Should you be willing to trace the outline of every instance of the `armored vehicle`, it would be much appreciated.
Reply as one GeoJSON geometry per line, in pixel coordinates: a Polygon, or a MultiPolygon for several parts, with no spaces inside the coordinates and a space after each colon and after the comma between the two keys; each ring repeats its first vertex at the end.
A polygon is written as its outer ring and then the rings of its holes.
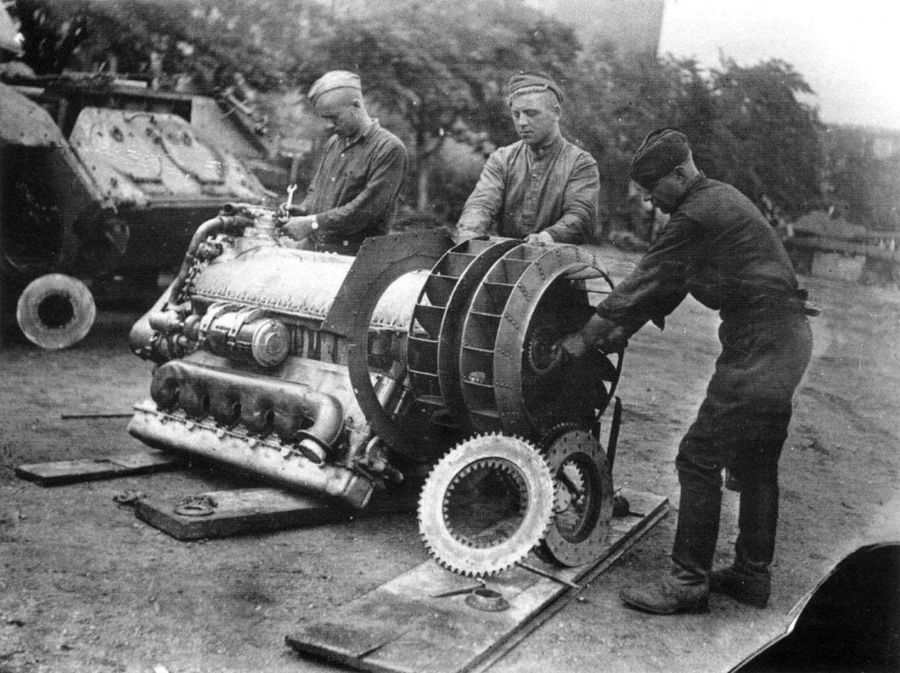
{"type": "Polygon", "coordinates": [[[260,152],[212,98],[188,94],[153,91],[138,83],[97,76],[78,79],[55,77],[0,85],[0,274],[5,319],[14,311],[20,328],[29,339],[43,348],[63,348],[79,341],[91,327],[95,312],[92,290],[114,277],[153,287],[160,271],[177,267],[198,223],[212,216],[228,201],[263,204],[272,196],[241,159],[260,152]]]}

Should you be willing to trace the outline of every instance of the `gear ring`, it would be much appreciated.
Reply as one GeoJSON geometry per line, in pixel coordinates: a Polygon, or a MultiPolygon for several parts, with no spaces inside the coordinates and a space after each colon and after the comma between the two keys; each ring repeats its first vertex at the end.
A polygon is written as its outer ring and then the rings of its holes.
{"type": "Polygon", "coordinates": [[[476,577],[495,575],[525,558],[548,531],[555,506],[555,488],[548,462],[533,445],[520,438],[496,434],[478,436],[458,444],[437,463],[426,480],[420,496],[418,514],[420,534],[427,548],[440,565],[456,573],[476,577]],[[470,502],[468,488],[474,482],[474,489],[490,487],[490,497],[496,499],[504,486],[512,493],[517,515],[517,525],[513,525],[512,516],[493,522],[481,521],[482,527],[468,526],[457,518],[459,504],[470,502]]]}
{"type": "Polygon", "coordinates": [[[590,433],[582,430],[568,430],[560,433],[545,451],[558,489],[558,504],[549,530],[536,551],[537,555],[543,560],[566,566],[580,566],[594,561],[602,553],[612,514],[612,478],[607,465],[605,453],[590,433]]]}

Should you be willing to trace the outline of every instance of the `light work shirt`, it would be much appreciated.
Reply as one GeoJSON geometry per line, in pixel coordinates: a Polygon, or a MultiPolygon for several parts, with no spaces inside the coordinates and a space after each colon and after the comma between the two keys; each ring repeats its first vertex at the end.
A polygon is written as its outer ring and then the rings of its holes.
{"type": "Polygon", "coordinates": [[[467,200],[457,226],[459,236],[469,237],[489,234],[522,239],[530,234],[547,230],[556,242],[581,243],[592,237],[597,216],[600,184],[597,163],[590,154],[558,135],[548,146],[537,150],[521,141],[497,150],[488,158],[475,188],[467,200]]]}

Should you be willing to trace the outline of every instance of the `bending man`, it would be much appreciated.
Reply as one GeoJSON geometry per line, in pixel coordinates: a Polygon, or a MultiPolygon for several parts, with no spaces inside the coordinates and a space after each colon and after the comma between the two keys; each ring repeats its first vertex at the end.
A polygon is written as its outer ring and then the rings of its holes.
{"type": "Polygon", "coordinates": [[[492,152],[485,165],[476,186],[467,200],[457,226],[457,239],[462,240],[488,234],[524,239],[528,242],[545,242],[582,243],[592,236],[598,209],[599,175],[596,162],[589,154],[563,138],[559,126],[563,96],[560,88],[548,75],[537,72],[525,72],[514,76],[508,81],[508,107],[520,141],[492,152]]]}
{"type": "Polygon", "coordinates": [[[346,71],[330,71],[315,82],[307,95],[317,114],[327,122],[330,135],[325,151],[304,199],[300,205],[289,209],[292,216],[283,230],[297,240],[310,238],[315,249],[354,255],[366,237],[386,234],[396,209],[396,201],[407,172],[407,152],[402,142],[369,116],[363,100],[359,76],[346,71]]]}
{"type": "Polygon", "coordinates": [[[753,203],[732,186],[706,178],[695,166],[686,136],[674,129],[664,129],[648,134],[632,160],[631,175],[654,205],[672,217],[634,272],[612,291],[581,331],[565,336],[556,346],[559,357],[578,357],[594,346],[608,351],[623,346],[627,338],[651,320],[660,324],[689,293],[706,306],[720,312],[719,338],[723,348],[697,417],[680,443],[676,461],[680,485],[680,504],[670,570],[660,580],[624,590],[620,597],[630,606],[656,614],[707,611],[709,591],[720,592],[760,608],[768,603],[778,510],[778,462],[792,413],[792,397],[809,361],[812,342],[805,291],[799,290],[792,266],[777,234],[753,203]],[[728,468],[741,484],[739,527],[733,566],[711,573],[719,526],[723,468],[728,468]]]}

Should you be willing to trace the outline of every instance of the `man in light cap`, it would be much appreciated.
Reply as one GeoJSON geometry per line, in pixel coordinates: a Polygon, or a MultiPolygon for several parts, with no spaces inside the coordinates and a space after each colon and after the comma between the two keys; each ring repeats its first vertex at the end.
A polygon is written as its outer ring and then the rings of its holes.
{"type": "Polygon", "coordinates": [[[680,443],[675,461],[680,483],[680,503],[670,570],[658,581],[626,589],[620,594],[626,605],[655,614],[707,611],[709,591],[722,593],[755,607],[765,607],[769,599],[778,507],[778,461],[791,416],[793,395],[811,355],[811,333],[807,316],[817,313],[807,305],[780,239],[759,210],[734,187],[705,177],[695,166],[687,137],[675,129],[660,129],[647,136],[633,158],[630,173],[651,203],[672,217],[634,271],[598,305],[595,314],[580,331],[563,337],[553,348],[561,360],[581,357],[588,349],[617,350],[649,320],[663,328],[664,320],[689,293],[706,306],[720,312],[719,334],[722,350],[696,418],[680,443]],[[739,532],[733,565],[711,573],[717,541],[721,504],[722,470],[727,468],[740,484],[739,532]]]}
{"type": "Polygon", "coordinates": [[[562,137],[559,126],[563,96],[560,88],[549,76],[540,72],[522,72],[510,78],[507,86],[509,110],[520,140],[490,154],[476,186],[467,201],[457,225],[457,240],[463,240],[488,234],[524,239],[528,242],[582,243],[592,236],[598,209],[599,189],[599,174],[596,162],[590,155],[562,137]]]}
{"type": "Polygon", "coordinates": [[[405,146],[395,135],[384,129],[370,117],[364,104],[359,77],[354,73],[339,70],[328,72],[316,81],[309,90],[308,97],[318,115],[328,122],[328,128],[331,133],[322,158],[303,201],[289,210],[292,217],[284,226],[283,230],[297,240],[310,239],[315,249],[346,254],[355,254],[365,238],[385,234],[396,209],[396,201],[406,175],[408,161],[405,146]]]}

